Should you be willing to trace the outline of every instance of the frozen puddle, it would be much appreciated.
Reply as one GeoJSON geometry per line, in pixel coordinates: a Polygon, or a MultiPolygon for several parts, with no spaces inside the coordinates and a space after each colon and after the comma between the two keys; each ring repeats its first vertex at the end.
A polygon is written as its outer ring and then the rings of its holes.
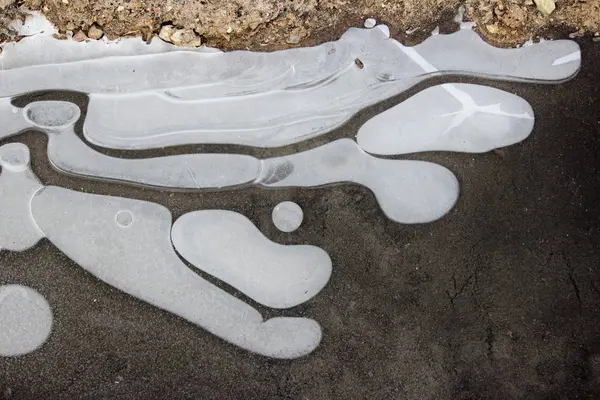
{"type": "Polygon", "coordinates": [[[326,252],[317,247],[304,245],[286,246],[271,242],[246,217],[231,211],[205,210],[187,214],[178,219],[173,226],[172,235],[173,244],[178,253],[195,266],[228,283],[263,305],[275,308],[289,308],[305,302],[318,293],[327,283],[331,275],[332,268],[330,259],[326,252]]]}
{"type": "Polygon", "coordinates": [[[523,140],[531,133],[534,125],[534,115],[530,105],[520,97],[500,90],[484,86],[468,84],[444,84],[423,90],[405,101],[372,118],[361,127],[357,136],[358,145],[370,154],[389,155],[428,151],[485,152],[514,144],[523,140]]]}
{"type": "MultiPolygon", "coordinates": [[[[93,149],[86,141],[101,147],[134,151],[180,145],[210,143],[235,144],[266,148],[288,145],[323,135],[344,124],[361,109],[401,93],[432,75],[457,74],[536,83],[558,83],[574,77],[580,66],[579,46],[573,41],[546,41],[517,49],[498,49],[487,44],[463,22],[460,31],[449,35],[436,34],[417,46],[407,47],[389,37],[389,28],[368,21],[372,29],[350,29],[337,41],[318,46],[267,53],[240,51],[224,53],[211,49],[178,49],[155,38],[149,46],[136,39],[78,42],[53,40],[51,27],[38,16],[19,27],[23,40],[4,45],[0,61],[0,141],[32,128],[48,135],[48,158],[57,169],[68,174],[172,190],[194,190],[257,186],[267,188],[309,188],[342,183],[359,184],[371,190],[384,214],[398,223],[429,223],[450,212],[459,195],[459,182],[450,170],[431,162],[379,158],[375,156],[431,151],[483,152],[524,141],[533,129],[534,115],[529,103],[515,95],[485,86],[453,83],[432,86],[367,121],[357,132],[357,141],[345,138],[284,156],[260,159],[240,154],[197,153],[148,158],[114,158],[93,149]],[[12,98],[32,91],[82,91],[90,97],[85,115],[75,103],[63,101],[33,101],[22,108],[12,105],[12,98]]],[[[196,268],[224,282],[260,304],[273,308],[290,308],[308,301],[325,287],[333,270],[328,253],[311,245],[280,245],[269,240],[244,216],[228,210],[201,210],[182,215],[174,224],[169,210],[158,204],[132,199],[88,194],[42,184],[30,169],[29,149],[19,142],[0,146],[0,251],[25,251],[44,238],[87,271],[109,285],[186,320],[241,348],[272,358],[295,358],[312,352],[321,341],[321,325],[309,318],[281,317],[264,320],[258,310],[202,278],[196,268]]],[[[0,286],[0,355],[17,355],[32,351],[45,341],[53,324],[49,306],[37,292],[22,287],[0,286]]],[[[274,208],[271,220],[282,232],[292,232],[302,224],[304,212],[296,203],[283,202],[274,208]]]]}
{"type": "Polygon", "coordinates": [[[459,186],[456,177],[447,169],[437,164],[423,161],[401,160],[389,160],[373,157],[361,150],[355,142],[349,139],[340,139],[317,148],[292,155],[264,160],[262,175],[260,179],[261,185],[269,187],[317,187],[340,182],[352,182],[369,188],[375,196],[383,212],[392,220],[403,223],[424,223],[434,221],[449,212],[458,198],[459,186]]]}
{"type": "Polygon", "coordinates": [[[33,352],[46,342],[52,330],[53,318],[51,309],[46,299],[34,289],[19,285],[1,285],[0,290],[0,356],[18,356],[33,352]]]}
{"type": "MultiPolygon", "coordinates": [[[[561,81],[571,77],[579,70],[579,60],[574,58],[564,63],[555,63],[563,57],[575,57],[580,50],[575,42],[563,41],[538,43],[526,48],[510,49],[497,49],[483,42],[473,30],[462,30],[450,35],[437,35],[414,47],[406,47],[384,35],[380,29],[351,29],[338,41],[313,48],[261,54],[259,63],[256,53],[239,52],[210,55],[194,54],[218,71],[226,71],[227,79],[216,77],[211,81],[169,90],[149,90],[131,93],[94,93],[90,95],[90,107],[83,132],[90,142],[105,147],[121,149],[143,149],[194,143],[222,143],[266,147],[283,146],[324,134],[341,125],[361,109],[402,92],[432,75],[457,74],[489,77],[496,79],[541,82],[561,81]],[[363,67],[356,66],[357,58],[363,67]]],[[[209,73],[199,71],[199,79],[209,73]]],[[[185,61],[194,64],[194,59],[185,61]]]]}
{"type": "Polygon", "coordinates": [[[73,126],[79,116],[79,110],[76,105],[64,102],[48,101],[30,103],[25,109],[15,112],[15,108],[6,104],[0,113],[8,117],[12,126],[20,125],[16,120],[22,120],[20,129],[35,128],[46,132],[49,138],[48,147],[48,157],[54,166],[67,173],[171,189],[203,189],[255,185],[267,187],[312,187],[349,182],[362,185],[372,190],[383,211],[390,219],[403,223],[421,223],[433,221],[446,214],[455,203],[459,190],[457,180],[451,172],[439,165],[422,161],[386,160],[371,156],[362,151],[355,142],[349,139],[341,139],[311,150],[286,156],[260,160],[249,156],[234,154],[192,154],[142,159],[125,159],[106,156],[90,148],[76,135],[73,126]]]}
{"type": "MultiPolygon", "coordinates": [[[[1,191],[0,206],[19,202],[30,207],[31,213],[16,214],[14,219],[39,233],[31,238],[29,244],[44,236],[72,260],[104,282],[133,296],[179,316],[242,348],[270,357],[281,358],[295,358],[311,352],[321,340],[321,329],[317,322],[306,318],[273,318],[265,321],[257,310],[208,282],[193,272],[179,259],[171,243],[172,220],[169,210],[157,204],[130,199],[87,194],[52,186],[40,188],[31,196],[30,192],[21,190],[1,191]]],[[[265,297],[270,302],[285,307],[308,299],[325,285],[331,272],[330,260],[325,252],[312,246],[293,248],[282,246],[275,253],[258,255],[255,259],[247,257],[243,260],[249,280],[266,272],[265,268],[277,269],[277,262],[297,262],[287,266],[304,279],[304,290],[311,290],[310,295],[281,293],[268,282],[257,280],[254,287],[272,291],[272,297],[265,297]]],[[[29,150],[24,144],[10,144],[0,147],[2,177],[13,175],[9,181],[14,189],[39,184],[29,166],[29,150]],[[3,161],[9,156],[12,164],[10,170],[3,161]]],[[[240,261],[240,254],[214,254],[190,261],[203,269],[211,270],[203,265],[209,262],[224,263],[227,268],[239,268],[235,261],[240,261]]],[[[262,252],[275,245],[260,237],[256,229],[248,229],[249,220],[237,230],[242,245],[253,235],[255,244],[260,243],[262,252]]],[[[230,221],[229,228],[235,229],[234,224],[242,219],[227,211],[213,211],[211,215],[222,221],[230,221]]],[[[183,246],[193,258],[197,253],[196,243],[183,242],[183,246]]],[[[215,236],[211,243],[225,249],[227,236],[215,236]]],[[[191,227],[197,236],[202,234],[202,226],[194,223],[191,227]]],[[[218,227],[207,224],[209,235],[218,227]]],[[[184,222],[195,218],[194,214],[182,217],[184,222]]],[[[237,281],[229,280],[235,286],[237,281]]]]}
{"type": "Polygon", "coordinates": [[[350,28],[339,40],[318,46],[267,53],[240,51],[225,53],[202,50],[179,50],[155,43],[147,48],[131,45],[129,40],[103,45],[97,42],[78,43],[45,39],[51,32],[25,37],[18,43],[5,46],[0,67],[0,98],[40,90],[74,90],[90,93],[90,102],[84,128],[85,137],[96,145],[121,149],[145,149],[184,144],[207,143],[225,143],[267,147],[275,147],[298,142],[327,132],[341,125],[361,109],[402,92],[432,75],[457,74],[480,76],[496,79],[538,82],[561,82],[574,76],[580,68],[579,46],[573,41],[547,41],[516,49],[498,49],[487,44],[472,30],[464,29],[449,35],[436,35],[413,47],[407,47],[388,37],[384,25],[371,29],[350,28]]]}

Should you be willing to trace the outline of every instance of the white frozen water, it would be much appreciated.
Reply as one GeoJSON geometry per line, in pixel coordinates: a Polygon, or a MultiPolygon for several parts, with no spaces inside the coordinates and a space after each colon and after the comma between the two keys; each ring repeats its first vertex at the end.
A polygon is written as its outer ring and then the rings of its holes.
{"type": "Polygon", "coordinates": [[[186,214],[178,219],[173,226],[172,233],[173,245],[180,255],[196,267],[231,285],[261,304],[274,308],[290,308],[305,302],[317,294],[328,283],[332,270],[331,260],[326,252],[316,246],[302,245],[287,246],[275,243],[266,238],[249,219],[235,212],[219,210],[204,210],[186,214]]]}
{"type": "Polygon", "coordinates": [[[579,70],[580,60],[570,55],[579,53],[579,46],[573,41],[549,41],[518,49],[499,49],[486,44],[474,31],[467,29],[448,35],[436,35],[413,47],[407,47],[388,37],[383,24],[374,29],[350,29],[338,41],[311,48],[295,49],[271,53],[232,52],[215,55],[193,55],[205,59],[203,65],[193,59],[179,60],[191,74],[177,79],[170,77],[172,68],[166,65],[182,54],[170,53],[155,62],[157,67],[164,64],[165,78],[157,79],[161,84],[170,80],[173,87],[158,87],[149,77],[146,87],[132,87],[135,77],[119,85],[119,93],[109,93],[99,88],[90,88],[90,106],[83,133],[90,142],[105,147],[123,149],[144,149],[194,143],[224,143],[266,147],[276,147],[294,143],[326,133],[340,126],[361,109],[404,91],[430,76],[451,73],[519,81],[558,82],[571,78],[579,70]],[[358,57],[364,68],[358,67],[355,62],[358,57]]]}
{"type": "Polygon", "coordinates": [[[0,285],[0,356],[17,356],[31,353],[44,344],[50,335],[53,323],[53,317],[51,309],[46,299],[34,289],[20,285],[0,285]]]}
{"type": "MultiPolygon", "coordinates": [[[[189,269],[177,256],[171,242],[171,216],[168,210],[160,205],[132,199],[87,194],[56,187],[42,187],[29,167],[29,149],[19,142],[0,147],[0,159],[2,170],[0,177],[0,243],[5,250],[22,250],[32,246],[44,235],[62,252],[89,272],[110,285],[140,299],[177,315],[240,347],[266,356],[278,358],[294,358],[310,353],[319,344],[321,337],[320,326],[314,320],[303,318],[275,318],[264,321],[258,311],[206,281],[189,269]]],[[[294,273],[307,280],[295,283],[306,290],[318,291],[325,285],[331,272],[331,263],[325,251],[309,246],[281,246],[305,268],[294,273]]],[[[258,261],[284,263],[282,270],[291,266],[280,250],[272,251],[278,245],[262,243],[261,250],[272,253],[258,255],[258,261]]],[[[7,318],[0,294],[0,334],[5,326],[16,327],[15,322],[20,317],[11,310],[7,318]]],[[[219,236],[210,236],[214,245],[232,246],[230,232],[226,231],[219,236]]],[[[0,337],[1,354],[16,354],[21,342],[15,341],[13,347],[5,347],[4,337],[0,337]]],[[[238,230],[238,245],[245,246],[244,240],[259,242],[261,238],[243,238],[253,227],[238,230]]],[[[22,334],[24,340],[40,337],[39,331],[22,334]]],[[[223,220],[231,220],[234,213],[224,211],[223,220]]],[[[260,266],[245,260],[247,266],[259,270],[260,266]]],[[[302,296],[310,298],[313,294],[295,294],[296,302],[302,296]]],[[[195,231],[198,235],[203,226],[197,226],[195,231]]],[[[214,211],[213,215],[218,219],[220,211],[214,211]]],[[[45,321],[35,313],[35,320],[45,321]]]]}
{"type": "Polygon", "coordinates": [[[19,130],[11,131],[0,128],[0,139],[11,136],[26,128],[33,128],[46,132],[49,138],[48,147],[48,155],[51,162],[55,167],[65,172],[95,178],[127,182],[151,186],[186,189],[232,187],[252,183],[260,173],[260,161],[250,156],[231,154],[192,154],[139,159],[126,159],[108,156],[96,151],[83,142],[76,134],[73,126],[80,116],[79,107],[72,103],[60,101],[41,101],[28,104],[24,109],[18,109],[7,103],[0,103],[0,115],[5,114],[10,117],[9,122],[11,126],[18,126],[19,130]]]}
{"type": "Polygon", "coordinates": [[[372,154],[391,155],[425,151],[485,152],[519,142],[528,137],[534,127],[534,114],[530,104],[516,95],[486,86],[456,83],[430,87],[367,121],[359,130],[356,140],[362,149],[372,154]]]}
{"type": "Polygon", "coordinates": [[[17,142],[0,147],[0,166],[2,170],[0,174],[0,249],[15,251],[24,251],[34,246],[39,240],[43,238],[43,234],[36,225],[31,215],[30,208],[30,202],[36,192],[42,189],[42,185],[29,168],[30,159],[29,148],[17,142]]]}
{"type": "MultiPolygon", "coordinates": [[[[157,204],[131,199],[87,194],[50,186],[38,192],[32,202],[32,212],[35,220],[47,237],[57,248],[83,268],[108,284],[133,296],[179,316],[240,347],[267,356],[277,358],[295,358],[309,353],[317,347],[321,338],[321,329],[317,322],[311,319],[282,317],[264,321],[259,312],[247,304],[208,282],[190,270],[177,256],[171,244],[171,215],[167,209],[157,204]],[[130,217],[122,218],[124,212],[130,213],[130,217]]],[[[219,244],[220,239],[214,236],[213,243],[219,244]]]]}
{"type": "Polygon", "coordinates": [[[262,174],[257,183],[267,187],[313,187],[342,182],[351,182],[365,186],[373,192],[382,210],[390,219],[402,223],[426,223],[440,218],[450,211],[458,198],[459,186],[456,177],[447,169],[437,164],[423,161],[382,159],[374,157],[361,150],[355,142],[349,139],[341,139],[316,148],[287,156],[273,158],[264,160],[262,174]]]}
{"type": "Polygon", "coordinates": [[[102,41],[77,42],[53,40],[49,32],[33,34],[5,47],[0,60],[0,98],[40,90],[76,90],[92,93],[84,133],[91,142],[101,146],[128,149],[142,149],[193,143],[228,143],[267,147],[286,145],[325,133],[341,125],[360,109],[397,94],[432,75],[451,73],[472,75],[501,79],[540,82],[558,82],[571,78],[580,69],[579,46],[574,41],[548,41],[517,49],[499,49],[486,44],[473,30],[467,29],[448,35],[434,35],[419,45],[409,48],[388,37],[390,31],[384,24],[372,29],[350,29],[337,41],[310,48],[300,48],[268,53],[240,51],[226,53],[177,49],[159,41],[146,45],[138,39],[126,39],[113,43],[102,41]],[[420,66],[423,59],[433,68],[424,71],[420,66]]]}
{"type": "Polygon", "coordinates": [[[66,120],[65,115],[79,115],[69,111],[64,102],[42,102],[42,104],[32,103],[22,112],[29,116],[28,109],[41,110],[35,120],[44,120],[43,125],[35,126],[49,135],[48,156],[52,164],[58,169],[71,174],[150,186],[178,189],[201,189],[231,187],[255,184],[271,187],[310,187],[349,182],[364,185],[373,191],[383,211],[389,218],[402,223],[425,223],[439,218],[450,210],[458,195],[458,184],[451,172],[441,166],[427,162],[384,160],[373,157],[359,149],[356,143],[348,139],[341,139],[312,150],[283,157],[261,160],[249,156],[234,154],[191,154],[139,159],[126,159],[107,156],[92,149],[77,136],[71,122],[61,129],[53,129],[56,125],[49,116],[55,117],[64,125],[66,120]],[[49,111],[56,105],[62,112],[49,111]]]}
{"type": "Polygon", "coordinates": [[[284,201],[275,206],[272,213],[272,219],[274,224],[280,231],[287,232],[292,232],[299,228],[302,223],[304,215],[301,207],[296,203],[289,201],[284,201]]]}

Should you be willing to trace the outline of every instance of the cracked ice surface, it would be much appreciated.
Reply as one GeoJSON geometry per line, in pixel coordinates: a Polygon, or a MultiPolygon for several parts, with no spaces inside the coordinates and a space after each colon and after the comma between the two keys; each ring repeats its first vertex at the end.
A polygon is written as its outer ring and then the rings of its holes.
{"type": "Polygon", "coordinates": [[[523,140],[531,133],[534,123],[534,115],[531,106],[520,97],[494,88],[477,85],[452,83],[436,86],[425,89],[401,103],[373,117],[360,128],[357,137],[358,146],[372,154],[390,155],[429,151],[484,152],[514,144],[523,140]]]}

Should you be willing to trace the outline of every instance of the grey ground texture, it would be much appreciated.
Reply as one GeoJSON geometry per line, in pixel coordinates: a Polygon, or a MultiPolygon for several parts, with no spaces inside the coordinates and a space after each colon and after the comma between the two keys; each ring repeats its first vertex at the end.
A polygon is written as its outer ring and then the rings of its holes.
{"type": "MultiPolygon", "coordinates": [[[[23,253],[0,253],[0,283],[28,284],[47,298],[53,309],[55,322],[49,341],[35,353],[15,358],[0,358],[0,399],[142,399],[157,398],[184,399],[600,399],[600,80],[598,73],[600,46],[590,40],[582,42],[583,70],[573,81],[558,85],[510,84],[463,78],[453,80],[483,83],[518,94],[530,102],[537,115],[533,134],[521,144],[484,154],[426,153],[407,157],[435,161],[454,171],[461,184],[460,200],[448,216],[428,225],[401,225],[386,219],[368,189],[351,185],[306,189],[269,190],[254,188],[205,193],[174,193],[75,178],[54,171],[47,160],[45,135],[28,132],[10,140],[30,145],[33,169],[44,183],[92,193],[115,195],[152,201],[168,207],[176,218],[190,211],[214,208],[230,209],[248,216],[271,240],[286,244],[302,243],[320,246],[330,254],[335,269],[327,287],[307,304],[280,313],[265,309],[222,283],[216,283],[252,304],[267,316],[285,315],[308,316],[320,322],[325,336],[316,352],[295,361],[272,360],[243,351],[184,321],[111,288],[84,271],[46,241],[23,253]],[[294,233],[279,232],[271,221],[272,208],[282,201],[294,201],[304,209],[303,225],[294,233]]],[[[280,155],[314,147],[337,138],[352,137],[367,119],[435,82],[453,81],[447,78],[428,81],[404,94],[363,111],[344,126],[329,135],[282,149],[260,150],[228,146],[192,146],[165,150],[161,154],[196,151],[238,151],[260,157],[280,155]]],[[[85,108],[86,96],[69,93],[48,93],[14,100],[22,105],[36,98],[60,98],[79,102],[85,108]]]]}

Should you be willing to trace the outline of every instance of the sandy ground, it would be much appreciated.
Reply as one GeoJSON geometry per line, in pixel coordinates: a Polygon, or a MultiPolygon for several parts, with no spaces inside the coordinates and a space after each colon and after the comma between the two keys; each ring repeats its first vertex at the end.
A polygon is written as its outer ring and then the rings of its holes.
{"type": "Polygon", "coordinates": [[[18,5],[23,10],[38,10],[47,16],[62,32],[80,33],[81,39],[85,33],[94,36],[104,33],[110,38],[140,34],[145,40],[158,33],[163,25],[187,29],[186,37],[195,36],[208,45],[227,50],[237,49],[274,50],[293,46],[312,45],[336,39],[350,26],[361,26],[365,18],[371,17],[390,26],[393,37],[409,44],[419,43],[439,24],[443,32],[455,30],[458,26],[452,20],[461,4],[466,10],[466,18],[476,23],[478,32],[489,42],[501,46],[513,46],[540,35],[550,38],[600,35],[600,0],[559,0],[553,13],[547,16],[541,14],[532,0],[283,0],[99,0],[20,0],[18,4],[11,0],[0,0],[0,40],[15,40],[14,34],[2,28],[15,13],[18,5]]]}
{"type": "MultiPolygon", "coordinates": [[[[44,136],[29,132],[11,140],[23,141],[32,148],[33,169],[43,182],[92,193],[118,195],[152,201],[168,206],[175,219],[186,212],[207,208],[231,209],[247,215],[271,239],[281,243],[306,243],[321,246],[331,255],[335,268],[330,284],[310,302],[281,314],[312,317],[322,323],[324,339],[315,353],[295,361],[276,361],[247,353],[182,320],[108,287],[66,258],[47,241],[24,253],[0,253],[0,283],[18,283],[34,287],[48,299],[54,310],[55,326],[49,341],[38,351],[20,358],[0,358],[0,394],[10,399],[146,399],[150,398],[207,399],[600,399],[600,79],[596,70],[600,59],[600,45],[582,40],[583,66],[578,78],[558,86],[501,83],[476,80],[517,94],[530,101],[536,113],[536,126],[530,138],[520,144],[487,154],[429,153],[411,157],[442,163],[459,177],[462,195],[451,214],[432,224],[405,226],[386,219],[369,190],[352,185],[306,190],[277,190],[249,189],[210,193],[172,193],[79,179],[54,172],[47,159],[44,136]],[[270,219],[272,208],[280,201],[293,200],[303,207],[306,221],[298,231],[287,235],[276,230],[270,219]]],[[[339,137],[352,137],[365,120],[432,83],[428,81],[407,93],[367,109],[334,133],[291,148],[257,151],[235,148],[257,156],[281,154],[312,147],[339,137]]],[[[175,152],[233,150],[223,146],[195,146],[171,150],[175,152]]],[[[47,98],[68,98],[85,106],[86,96],[60,93],[41,96],[47,98]]],[[[249,301],[267,316],[280,315],[249,301]]],[[[28,97],[16,100],[21,105],[33,99],[28,97]]]]}

